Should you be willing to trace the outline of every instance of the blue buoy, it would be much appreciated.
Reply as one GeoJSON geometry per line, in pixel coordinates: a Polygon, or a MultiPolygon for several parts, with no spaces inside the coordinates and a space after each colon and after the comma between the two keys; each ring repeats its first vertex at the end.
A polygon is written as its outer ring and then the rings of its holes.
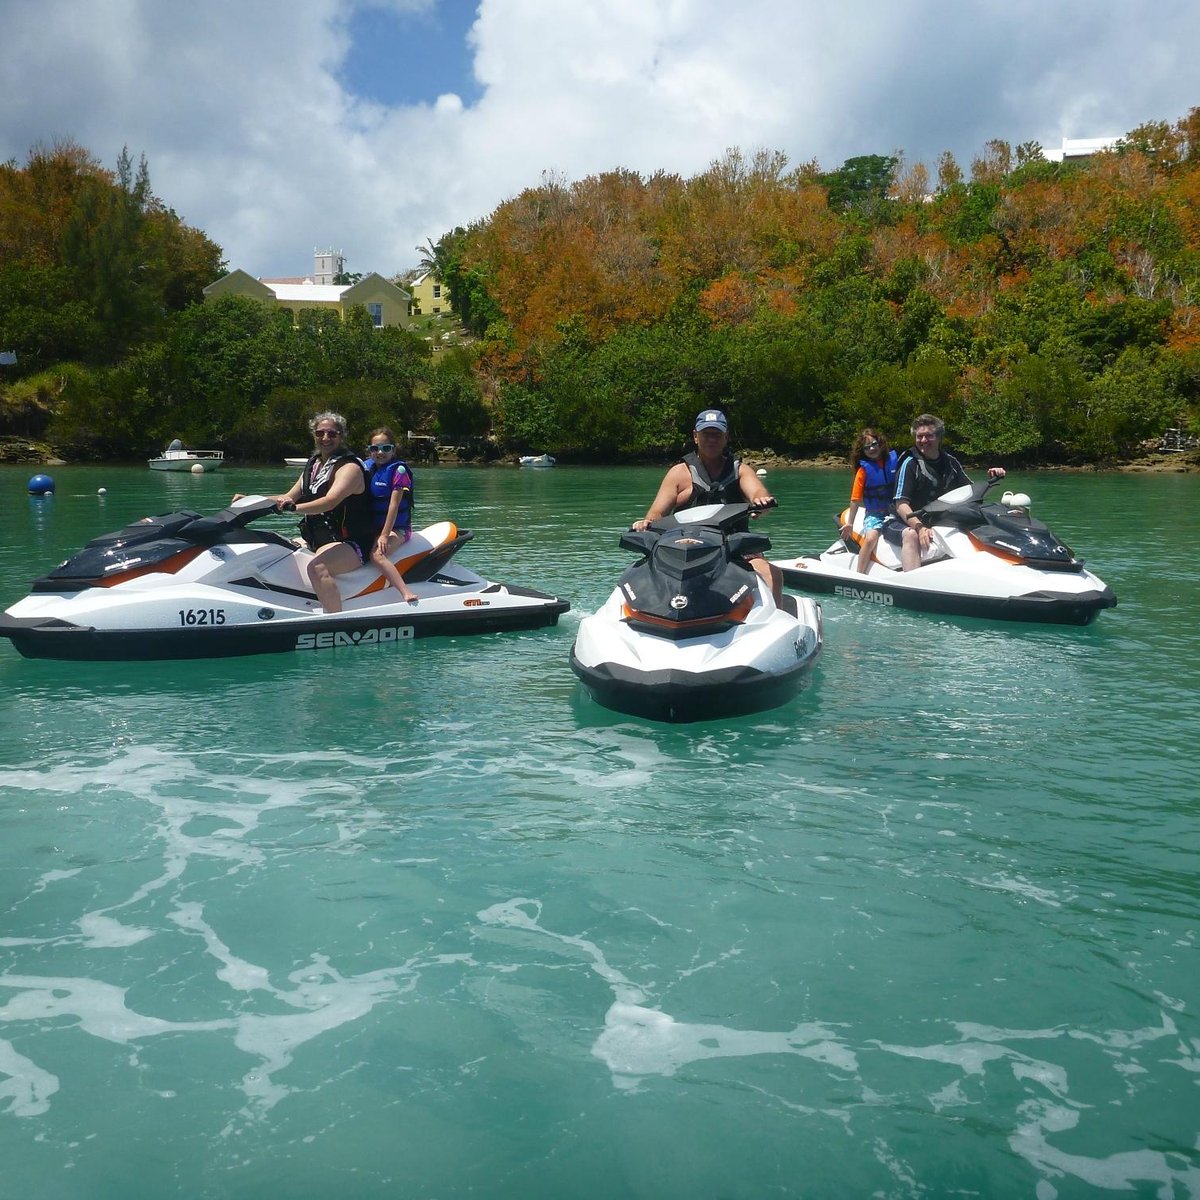
{"type": "Polygon", "coordinates": [[[30,495],[42,496],[55,492],[55,481],[48,475],[39,473],[31,477],[28,482],[27,488],[30,495]]]}

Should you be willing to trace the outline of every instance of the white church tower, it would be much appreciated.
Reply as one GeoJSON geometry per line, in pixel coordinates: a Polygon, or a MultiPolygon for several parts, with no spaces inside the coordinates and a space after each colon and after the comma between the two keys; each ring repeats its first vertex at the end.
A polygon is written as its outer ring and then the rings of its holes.
{"type": "Polygon", "coordinates": [[[336,277],[345,273],[345,260],[343,250],[335,251],[331,249],[324,252],[314,248],[314,283],[320,285],[332,285],[336,277]]]}

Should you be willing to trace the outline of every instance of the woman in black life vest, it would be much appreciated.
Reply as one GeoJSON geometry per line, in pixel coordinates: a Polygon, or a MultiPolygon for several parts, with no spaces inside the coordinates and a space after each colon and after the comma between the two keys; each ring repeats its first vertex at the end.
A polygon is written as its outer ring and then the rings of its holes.
{"type": "Polygon", "coordinates": [[[373,532],[365,472],[360,460],[345,448],[346,421],[340,414],[325,411],[310,420],[316,450],[288,492],[274,498],[281,509],[301,514],[301,534],[314,555],[307,568],[310,581],[325,613],[341,612],[341,596],[334,577],[359,568],[369,557],[373,532]]]}

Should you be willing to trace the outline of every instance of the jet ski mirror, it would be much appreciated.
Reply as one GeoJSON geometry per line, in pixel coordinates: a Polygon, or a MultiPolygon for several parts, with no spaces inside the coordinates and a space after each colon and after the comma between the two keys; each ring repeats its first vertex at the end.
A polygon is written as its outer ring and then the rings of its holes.
{"type": "Polygon", "coordinates": [[[621,548],[639,555],[649,555],[655,543],[661,535],[661,531],[649,529],[642,531],[629,530],[622,534],[619,543],[621,548]]]}
{"type": "Polygon", "coordinates": [[[758,553],[764,553],[771,549],[772,542],[766,535],[754,532],[745,532],[731,534],[727,540],[730,555],[743,556],[758,553]]]}

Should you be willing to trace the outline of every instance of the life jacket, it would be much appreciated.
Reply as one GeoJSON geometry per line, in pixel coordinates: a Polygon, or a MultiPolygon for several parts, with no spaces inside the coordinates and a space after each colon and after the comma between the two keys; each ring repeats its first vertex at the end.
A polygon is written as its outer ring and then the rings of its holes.
{"type": "Polygon", "coordinates": [[[741,461],[728,453],[724,457],[720,476],[715,480],[709,475],[697,453],[693,452],[683,456],[682,462],[688,467],[692,482],[692,490],[688,506],[711,504],[745,502],[745,496],[740,486],[739,479],[741,461]]]}
{"type": "Polygon", "coordinates": [[[376,531],[381,530],[386,519],[397,473],[404,472],[409,475],[409,485],[403,489],[393,528],[400,533],[411,529],[414,500],[414,485],[411,472],[406,463],[397,458],[386,463],[372,464],[369,468],[368,484],[373,522],[376,531]]]}
{"type": "Polygon", "coordinates": [[[916,474],[911,486],[907,488],[913,510],[919,511],[927,504],[955,486],[971,482],[958,459],[944,451],[932,463],[914,447],[910,447],[900,456],[897,473],[895,499],[899,499],[899,489],[906,484],[909,473],[916,474]]]}
{"type": "Polygon", "coordinates": [[[894,493],[897,470],[897,453],[893,450],[888,452],[886,459],[879,461],[863,458],[859,464],[865,474],[863,503],[866,514],[881,516],[889,511],[894,493]]]}
{"type": "Polygon", "coordinates": [[[337,471],[347,462],[355,464],[364,475],[364,491],[347,497],[334,509],[327,512],[303,515],[300,522],[300,532],[309,548],[315,551],[332,542],[353,541],[365,552],[369,550],[373,534],[371,519],[370,499],[365,489],[366,472],[357,456],[343,452],[332,456],[323,462],[315,453],[308,461],[301,476],[301,503],[324,497],[329,491],[337,471]]]}

